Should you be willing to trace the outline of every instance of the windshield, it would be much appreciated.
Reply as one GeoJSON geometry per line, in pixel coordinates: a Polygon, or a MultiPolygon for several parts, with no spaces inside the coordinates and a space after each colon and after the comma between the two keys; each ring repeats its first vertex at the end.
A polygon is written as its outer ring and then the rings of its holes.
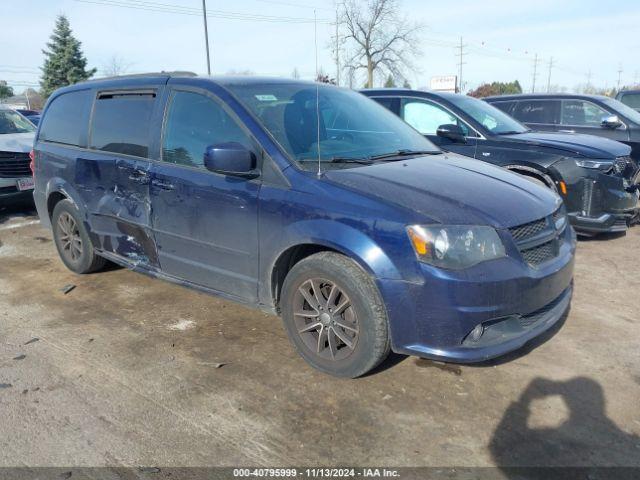
{"type": "Polygon", "coordinates": [[[601,101],[630,120],[636,124],[640,125],[640,112],[639,112],[619,101],[614,99],[606,98],[601,101]]]}
{"type": "Polygon", "coordinates": [[[4,109],[0,109],[0,134],[5,134],[28,133],[35,132],[35,126],[20,114],[12,110],[4,109]]]}
{"type": "Polygon", "coordinates": [[[319,95],[316,99],[316,85],[305,83],[275,83],[271,84],[248,84],[228,85],[228,87],[252,113],[256,116],[292,159],[298,162],[305,168],[311,169],[318,160],[318,152],[322,163],[345,163],[358,160],[379,161],[373,157],[385,156],[397,152],[406,155],[412,152],[440,153],[434,145],[388,110],[362,95],[353,91],[324,85],[318,85],[319,95]]]}
{"type": "Polygon", "coordinates": [[[455,95],[448,98],[451,102],[483,126],[490,132],[497,135],[506,134],[514,134],[528,132],[527,128],[511,117],[497,108],[481,100],[464,95],[455,95]]]}

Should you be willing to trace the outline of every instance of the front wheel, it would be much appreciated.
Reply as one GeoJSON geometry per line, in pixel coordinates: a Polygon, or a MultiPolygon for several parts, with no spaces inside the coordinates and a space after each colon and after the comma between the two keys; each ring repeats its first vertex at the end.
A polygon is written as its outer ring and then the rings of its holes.
{"type": "Polygon", "coordinates": [[[302,357],[311,365],[319,370],[335,376],[353,378],[360,376],[372,369],[386,358],[390,350],[387,313],[376,286],[368,274],[349,258],[333,252],[321,252],[298,262],[287,275],[282,290],[281,305],[282,315],[289,338],[302,357]]]}

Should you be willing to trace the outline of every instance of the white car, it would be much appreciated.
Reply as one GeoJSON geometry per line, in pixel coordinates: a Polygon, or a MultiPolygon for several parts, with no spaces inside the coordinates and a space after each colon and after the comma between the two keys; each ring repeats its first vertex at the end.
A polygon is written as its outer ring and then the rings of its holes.
{"type": "Polygon", "coordinates": [[[32,199],[33,183],[29,154],[32,150],[36,129],[33,124],[18,112],[0,105],[0,206],[32,199]]]}

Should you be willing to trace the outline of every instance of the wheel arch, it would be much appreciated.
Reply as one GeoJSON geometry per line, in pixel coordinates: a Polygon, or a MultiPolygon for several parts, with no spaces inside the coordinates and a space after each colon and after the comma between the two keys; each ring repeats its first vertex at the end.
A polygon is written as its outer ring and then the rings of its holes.
{"type": "Polygon", "coordinates": [[[385,252],[374,240],[363,233],[347,225],[326,220],[302,222],[306,225],[296,225],[295,229],[297,241],[287,242],[285,246],[278,249],[278,254],[266,265],[267,272],[266,279],[269,287],[263,291],[267,301],[277,308],[279,302],[282,285],[286,276],[293,266],[297,263],[313,254],[325,251],[335,252],[351,259],[364,271],[373,278],[387,278],[402,279],[401,274],[392,261],[385,252]],[[330,230],[333,234],[331,238],[316,236],[320,232],[326,232],[330,221],[330,230]],[[310,235],[301,235],[303,229],[310,235]]]}
{"type": "Polygon", "coordinates": [[[551,176],[546,172],[539,168],[537,168],[526,165],[514,164],[516,165],[506,165],[502,167],[517,174],[518,174],[535,178],[543,182],[544,184],[555,192],[557,192],[557,188],[555,182],[551,176]]]}

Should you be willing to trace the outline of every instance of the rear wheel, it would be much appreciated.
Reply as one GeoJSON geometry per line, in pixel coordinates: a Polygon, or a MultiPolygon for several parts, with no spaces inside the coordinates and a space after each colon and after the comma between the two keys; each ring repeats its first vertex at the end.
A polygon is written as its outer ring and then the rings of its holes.
{"type": "Polygon", "coordinates": [[[379,364],[389,354],[388,322],[386,312],[377,288],[369,275],[350,259],[332,252],[320,252],[297,263],[288,274],[283,285],[281,304],[283,320],[290,339],[302,357],[312,366],[331,375],[354,378],[364,374],[379,364]]]}
{"type": "Polygon", "coordinates": [[[56,204],[52,216],[53,235],[56,247],[63,263],[73,272],[83,274],[96,271],[104,267],[106,260],[95,254],[93,245],[83,224],[79,213],[75,205],[70,200],[62,200],[56,204]]]}

